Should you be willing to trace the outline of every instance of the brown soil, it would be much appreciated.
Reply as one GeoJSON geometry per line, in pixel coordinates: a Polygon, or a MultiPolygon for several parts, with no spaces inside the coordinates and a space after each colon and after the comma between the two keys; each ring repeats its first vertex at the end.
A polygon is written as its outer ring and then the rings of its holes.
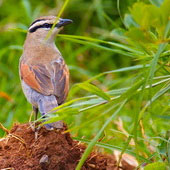
{"type": "MultiPolygon", "coordinates": [[[[16,170],[74,170],[84,151],[86,147],[82,144],[76,141],[72,140],[69,133],[63,133],[66,129],[66,127],[58,131],[54,130],[48,132],[43,126],[39,131],[37,140],[35,140],[35,136],[29,125],[30,124],[15,124],[10,133],[4,138],[0,138],[0,169],[6,168],[16,170]]],[[[115,156],[111,155],[102,155],[101,153],[97,153],[93,152],[88,158],[83,167],[82,170],[112,170],[116,169],[116,161],[115,156]]],[[[126,167],[120,169],[130,169],[126,167]]]]}

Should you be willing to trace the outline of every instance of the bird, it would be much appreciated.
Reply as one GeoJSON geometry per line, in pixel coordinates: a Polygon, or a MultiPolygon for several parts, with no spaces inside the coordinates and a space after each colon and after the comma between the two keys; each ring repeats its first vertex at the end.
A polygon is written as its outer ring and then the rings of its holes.
{"type": "MultiPolygon", "coordinates": [[[[53,113],[53,109],[60,105],[65,101],[68,94],[69,88],[69,70],[66,64],[62,55],[55,44],[55,38],[57,34],[61,31],[63,27],[73,22],[72,20],[68,19],[64,19],[53,16],[45,16],[37,19],[30,25],[28,29],[26,38],[23,47],[23,52],[20,58],[19,65],[19,74],[21,82],[22,89],[28,102],[31,103],[34,116],[36,121],[38,113],[39,111],[44,119],[45,119],[49,113],[53,113]]],[[[62,128],[63,124],[60,121],[43,125],[49,130],[56,128],[62,128]]]]}

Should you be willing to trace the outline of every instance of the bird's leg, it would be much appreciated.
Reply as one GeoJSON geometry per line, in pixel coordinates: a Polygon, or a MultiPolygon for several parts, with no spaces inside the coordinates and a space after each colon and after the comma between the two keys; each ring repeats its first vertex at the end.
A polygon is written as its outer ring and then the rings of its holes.
{"type": "Polygon", "coordinates": [[[38,108],[37,108],[33,106],[34,116],[34,129],[35,135],[35,139],[36,141],[38,137],[38,133],[39,127],[36,127],[36,122],[38,115],[38,108]]]}
{"type": "Polygon", "coordinates": [[[34,116],[34,121],[36,121],[38,116],[38,108],[37,108],[33,106],[34,116]]]}
{"type": "Polygon", "coordinates": [[[38,132],[39,128],[36,127],[36,122],[35,121],[37,120],[38,114],[38,108],[37,108],[33,106],[33,108],[31,109],[33,109],[30,117],[29,122],[31,128],[35,133],[35,138],[36,140],[38,136],[38,132]],[[34,113],[34,120],[32,124],[31,120],[34,113]]]}

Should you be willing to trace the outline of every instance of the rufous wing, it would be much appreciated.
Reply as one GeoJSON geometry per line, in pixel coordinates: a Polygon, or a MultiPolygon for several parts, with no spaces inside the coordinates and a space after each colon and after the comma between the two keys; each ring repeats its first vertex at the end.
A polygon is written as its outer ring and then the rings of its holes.
{"type": "Polygon", "coordinates": [[[21,80],[22,80],[33,89],[37,91],[42,94],[47,95],[55,95],[59,104],[63,103],[67,96],[69,88],[69,71],[63,60],[61,58],[61,62],[58,62],[58,60],[55,60],[51,62],[50,68],[47,67],[43,64],[28,65],[28,64],[21,61],[20,64],[20,72],[21,80]]]}

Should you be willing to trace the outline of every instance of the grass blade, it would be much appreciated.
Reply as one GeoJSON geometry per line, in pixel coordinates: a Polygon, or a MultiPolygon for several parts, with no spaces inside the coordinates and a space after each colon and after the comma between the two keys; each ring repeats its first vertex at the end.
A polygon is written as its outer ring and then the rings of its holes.
{"type": "Polygon", "coordinates": [[[98,96],[99,96],[108,101],[110,101],[110,96],[106,93],[104,92],[99,88],[89,83],[85,82],[86,83],[81,83],[77,84],[79,87],[92,93],[97,95],[98,96]]]}
{"type": "Polygon", "coordinates": [[[102,134],[104,130],[107,126],[112,120],[120,111],[122,109],[126,102],[126,99],[119,107],[112,115],[105,123],[98,133],[97,134],[89,144],[87,148],[83,154],[76,168],[76,170],[81,170],[81,168],[89,155],[91,152],[98,139],[99,139],[102,134]]]}
{"type": "MultiPolygon", "coordinates": [[[[96,146],[111,150],[111,151],[116,150],[122,151],[121,150],[123,149],[121,147],[105,143],[99,142],[98,143],[97,141],[96,146]]],[[[79,137],[73,137],[73,139],[83,142],[89,144],[91,141],[87,139],[77,138],[79,137]]],[[[127,149],[125,153],[127,153],[131,155],[136,157],[136,153],[128,149],[127,149]]],[[[148,163],[151,163],[151,161],[139,155],[138,155],[140,159],[141,160],[142,160],[148,163]]]]}

